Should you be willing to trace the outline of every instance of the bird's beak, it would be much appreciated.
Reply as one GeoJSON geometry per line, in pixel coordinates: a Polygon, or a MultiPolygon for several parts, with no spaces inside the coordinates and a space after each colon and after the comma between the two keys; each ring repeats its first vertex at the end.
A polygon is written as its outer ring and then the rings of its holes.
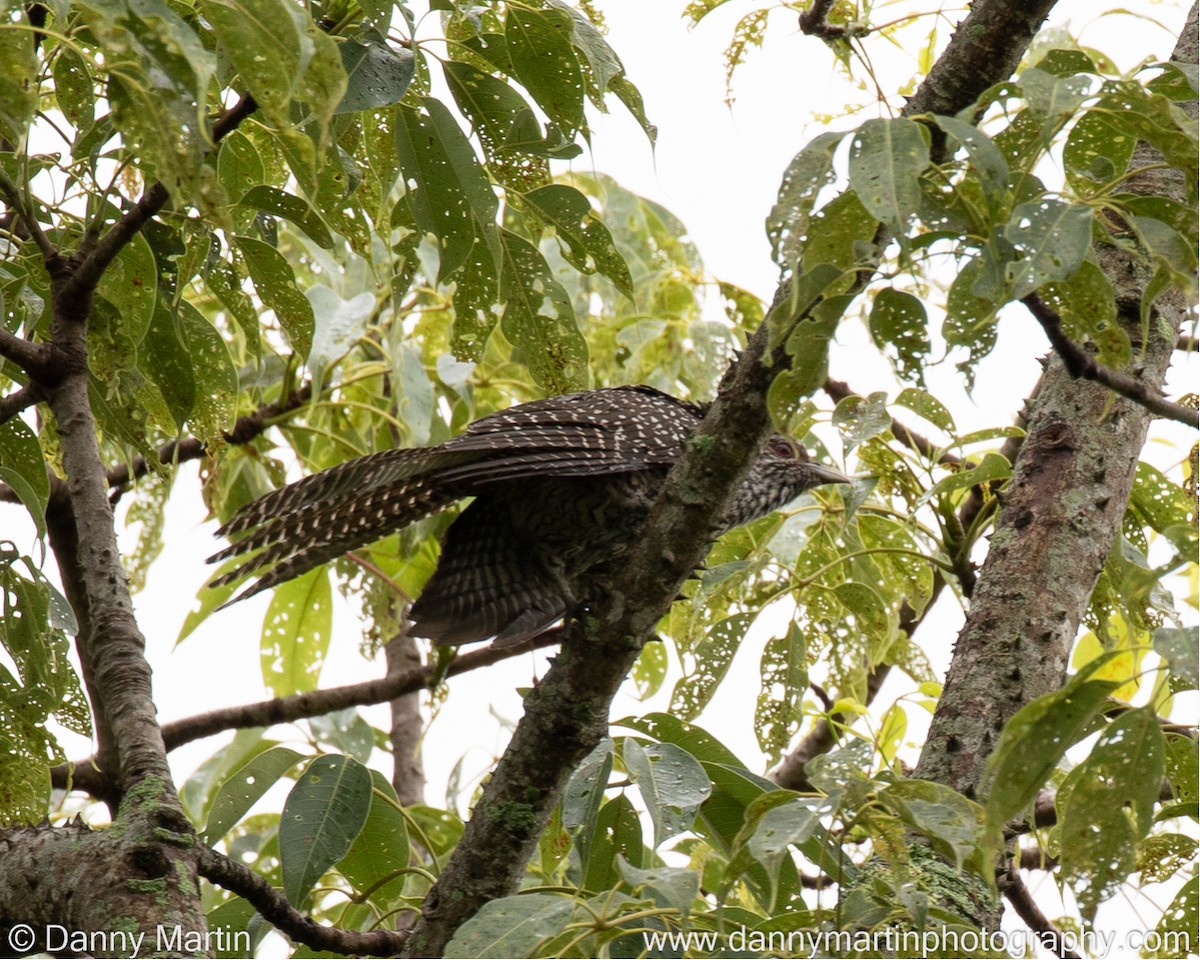
{"type": "Polygon", "coordinates": [[[842,483],[849,484],[854,482],[854,478],[849,477],[832,468],[810,463],[809,470],[820,478],[820,483],[825,484],[837,484],[842,483]]]}

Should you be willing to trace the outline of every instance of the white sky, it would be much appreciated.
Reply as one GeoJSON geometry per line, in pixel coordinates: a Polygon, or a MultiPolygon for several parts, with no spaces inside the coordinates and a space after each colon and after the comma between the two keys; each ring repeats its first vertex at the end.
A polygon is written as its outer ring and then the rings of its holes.
{"type": "MultiPolygon", "coordinates": [[[[672,210],[687,226],[711,273],[770,300],[777,279],[763,227],[785,165],[802,145],[824,129],[813,120],[817,114],[841,116],[845,104],[866,99],[835,71],[830,54],[819,41],[798,34],[793,13],[776,11],[765,51],[754,51],[734,79],[735,106],[726,109],[722,55],[735,21],[754,7],[746,0],[733,0],[692,31],[679,16],[683,0],[600,0],[611,42],[644,95],[648,116],[659,128],[658,150],[652,154],[640,130],[615,101],[609,117],[594,118],[593,153],[575,160],[576,169],[600,171],[672,210]]],[[[212,551],[214,523],[204,520],[193,463],[177,478],[163,556],[152,568],[146,589],[134,599],[146,635],[161,718],[166,722],[219,706],[264,698],[257,645],[266,598],[258,597],[214,617],[177,650],[171,651],[182,621],[207,575],[202,560],[212,551]]],[[[425,756],[431,804],[441,805],[447,775],[464,754],[466,773],[476,777],[486,772],[508,736],[494,717],[514,722],[522,712],[516,691],[544,670],[545,655],[530,655],[449,681],[449,696],[428,734],[425,756]]],[[[1036,377],[1035,357],[1046,349],[1040,331],[1017,311],[1009,311],[1002,322],[1001,347],[984,366],[974,399],[963,398],[951,363],[933,375],[931,389],[949,403],[961,428],[1005,423],[1036,377]]],[[[1163,29],[1129,16],[1094,17],[1102,5],[1086,0],[1063,0],[1053,16],[1128,69],[1146,57],[1168,55],[1188,5],[1181,0],[1126,3],[1132,13],[1159,18],[1163,29]]],[[[699,720],[735,750],[750,767],[762,769],[750,722],[757,687],[757,649],[743,651],[711,708],[699,720]]],[[[831,370],[861,392],[894,387],[859,324],[849,323],[840,330],[831,370]]],[[[382,659],[372,664],[359,657],[356,624],[344,613],[338,619],[321,686],[359,681],[382,673],[382,659]]],[[[872,48],[885,90],[915,72],[915,42],[901,49],[877,43],[872,48]]],[[[938,671],[943,671],[959,617],[952,602],[922,638],[938,671]]],[[[222,741],[209,739],[174,752],[172,760],[180,781],[222,741]]],[[[647,705],[623,695],[613,710],[616,717],[665,707],[671,684],[647,705]]],[[[0,523],[24,550],[32,550],[32,534],[16,536],[13,508],[7,508],[0,523]]],[[[892,19],[916,4],[881,5],[875,19],[892,19]]],[[[910,710],[909,742],[920,745],[920,710],[910,710]]],[[[1187,448],[1159,447],[1161,465],[1177,462],[1187,448]]],[[[964,13],[956,8],[939,21],[943,36],[964,13]]],[[[875,113],[873,107],[858,118],[836,119],[837,128],[848,129],[875,113]]],[[[387,726],[386,708],[366,711],[376,724],[387,726]]],[[[75,758],[88,753],[87,745],[73,742],[67,752],[75,758]]],[[[922,40],[933,24],[928,20],[917,32],[922,40]]]]}

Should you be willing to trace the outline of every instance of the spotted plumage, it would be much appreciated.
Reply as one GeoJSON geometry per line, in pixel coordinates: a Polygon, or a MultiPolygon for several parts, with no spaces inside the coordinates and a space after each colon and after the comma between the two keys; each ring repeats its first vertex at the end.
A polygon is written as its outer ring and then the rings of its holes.
{"type": "MultiPolygon", "coordinates": [[[[495,637],[498,643],[516,643],[545,629],[603,589],[606,574],[628,549],[670,469],[699,424],[704,410],[648,387],[628,386],[593,390],[526,403],[473,422],[462,435],[433,447],[389,450],[344,463],[301,480],[250,503],[216,533],[230,537],[232,544],[209,559],[214,562],[259,551],[213,583],[217,587],[257,573],[259,579],[235,599],[258,593],[470,497],[475,497],[448,529],[437,568],[410,612],[413,634],[441,644],[459,644],[495,637]]],[[[846,477],[810,462],[803,448],[786,437],[774,436],[721,518],[723,531],[769,513],[815,485],[846,481],[846,477]]]]}

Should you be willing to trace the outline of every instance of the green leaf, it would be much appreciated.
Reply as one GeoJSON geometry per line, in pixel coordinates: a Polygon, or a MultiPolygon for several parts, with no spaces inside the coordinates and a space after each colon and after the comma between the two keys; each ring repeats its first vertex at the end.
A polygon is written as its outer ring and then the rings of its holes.
{"type": "Polygon", "coordinates": [[[120,251],[102,275],[96,291],[112,304],[119,314],[122,338],[134,346],[140,343],[147,330],[154,312],[158,282],[158,271],[153,253],[144,235],[138,232],[120,251]]]}
{"type": "Polygon", "coordinates": [[[159,178],[173,196],[193,200],[206,214],[219,210],[227,201],[213,170],[203,162],[209,150],[204,112],[209,86],[216,69],[216,58],[184,19],[159,0],[86,0],[80,4],[86,22],[101,49],[108,81],[107,94],[115,121],[125,140],[125,147],[140,150],[148,179],[159,178]]]}
{"type": "Polygon", "coordinates": [[[28,125],[37,105],[37,63],[35,53],[35,34],[24,22],[11,20],[11,14],[0,20],[0,127],[9,143],[5,148],[10,150],[13,143],[25,144],[28,125]]]}
{"type": "Polygon", "coordinates": [[[608,44],[600,30],[588,17],[586,13],[560,0],[548,0],[549,6],[570,16],[572,20],[572,45],[585,57],[594,87],[593,93],[597,107],[602,107],[602,98],[612,80],[624,72],[624,68],[612,47],[608,44]]]}
{"type": "Polygon", "coordinates": [[[279,825],[279,850],[285,896],[292,905],[300,906],[313,886],[329,868],[345,855],[367,820],[372,800],[372,777],[366,767],[351,758],[327,755],[316,758],[306,769],[289,794],[284,806],[279,825]]]}
{"type": "Polygon", "coordinates": [[[260,797],[268,790],[289,770],[305,758],[302,754],[283,746],[275,746],[255,755],[221,784],[209,807],[207,821],[202,835],[206,843],[213,844],[222,839],[234,825],[238,823],[260,797]]]}
{"type": "Polygon", "coordinates": [[[250,758],[276,745],[273,741],[263,741],[263,728],[247,728],[235,732],[232,741],[220,748],[199,766],[180,788],[180,798],[186,812],[195,823],[205,823],[216,793],[229,775],[248,762],[250,758]]]}
{"type": "Polygon", "coordinates": [[[1150,257],[1167,270],[1176,286],[1191,300],[1197,296],[1197,255],[1190,243],[1176,230],[1156,218],[1136,216],[1130,216],[1129,221],[1150,257]]]}
{"type": "Polygon", "coordinates": [[[1120,685],[1118,681],[1089,679],[1092,673],[1116,654],[1110,654],[1098,658],[1074,676],[1058,691],[1042,696],[1020,709],[1004,727],[995,751],[988,761],[987,776],[990,787],[986,804],[986,819],[989,835],[997,842],[1004,824],[1011,818],[1020,814],[1046,782],[1066,750],[1092,731],[1094,722],[1104,705],[1109,694],[1120,685]]]}
{"type": "Polygon", "coordinates": [[[909,220],[917,210],[921,201],[920,176],[930,164],[928,133],[920,124],[906,118],[888,120],[876,119],[866,121],[859,129],[852,140],[849,163],[850,185],[868,212],[896,233],[906,233],[909,220]]]}
{"type": "Polygon", "coordinates": [[[396,108],[395,130],[397,154],[409,191],[407,197],[417,227],[436,238],[441,256],[437,278],[440,283],[465,263],[478,237],[485,241],[494,261],[500,262],[499,245],[495,223],[498,202],[469,142],[443,104],[431,98],[422,98],[422,111],[401,105],[396,108]]]}
{"type": "MultiPolygon", "coordinates": [[[[772,877],[778,877],[780,867],[791,846],[805,843],[820,827],[818,803],[812,800],[797,798],[783,791],[766,794],[763,799],[770,799],[773,805],[763,812],[747,843],[748,852],[758,860],[772,877]]],[[[752,822],[752,815],[748,811],[747,822],[752,822]]]]}
{"type": "Polygon", "coordinates": [[[266,183],[267,175],[265,165],[253,141],[240,130],[233,130],[219,144],[217,156],[217,168],[218,176],[228,195],[232,198],[243,198],[252,188],[266,183]]]}
{"type": "Polygon", "coordinates": [[[936,851],[951,858],[960,871],[968,861],[974,860],[976,870],[983,866],[978,844],[980,827],[983,820],[983,808],[950,787],[929,781],[906,779],[894,783],[878,793],[879,801],[898,814],[905,823],[928,838],[936,851]]]}
{"type": "Polygon", "coordinates": [[[394,50],[380,33],[372,29],[362,35],[362,42],[351,39],[343,39],[338,46],[347,81],[345,94],[334,111],[335,115],[373,109],[397,103],[404,96],[414,76],[415,63],[412,51],[404,48],[394,50]]]}
{"type": "Polygon", "coordinates": [[[1154,629],[1152,636],[1152,641],[1155,652],[1166,661],[1170,669],[1170,686],[1173,693],[1200,688],[1200,628],[1194,626],[1186,628],[1162,627],[1154,629]]]}
{"type": "Polygon", "coordinates": [[[785,171],[775,203],[766,221],[767,234],[771,244],[773,260],[785,271],[793,271],[802,262],[809,233],[811,211],[821,189],[834,182],[833,157],[838,146],[845,137],[844,133],[826,132],[808,143],[792,160],[785,171]]]}
{"type": "Polygon", "coordinates": [[[997,212],[1003,208],[1011,189],[1009,168],[1000,149],[993,140],[975,126],[955,117],[937,116],[936,123],[966,150],[978,175],[980,185],[990,211],[997,212]]]}
{"type": "Polygon", "coordinates": [[[989,451],[976,465],[942,478],[923,496],[922,500],[931,500],[958,490],[968,489],[977,485],[1008,478],[1011,474],[1011,466],[1005,457],[989,451]]]}
{"type": "Polygon", "coordinates": [[[955,426],[953,418],[949,411],[936,397],[925,391],[912,388],[905,388],[897,397],[895,401],[896,405],[905,407],[946,433],[953,435],[955,431],[955,426]]]}
{"type": "Polygon", "coordinates": [[[222,51],[234,65],[265,118],[275,125],[290,125],[289,105],[299,94],[302,79],[314,55],[314,43],[307,30],[308,22],[302,8],[285,0],[199,0],[200,9],[211,24],[222,51]]]}
{"type": "Polygon", "coordinates": [[[46,465],[39,441],[31,429],[17,416],[0,423],[0,479],[10,487],[28,510],[40,537],[46,536],[45,515],[50,491],[46,465]]]}
{"type": "Polygon", "coordinates": [[[923,303],[911,294],[888,287],[879,291],[874,299],[868,324],[872,338],[877,347],[891,355],[897,376],[903,380],[924,385],[924,373],[930,350],[927,315],[923,303]]]}
{"type": "Polygon", "coordinates": [[[694,719],[708,703],[724,677],[747,631],[758,615],[758,610],[748,613],[741,613],[722,619],[707,632],[694,651],[695,668],[677,681],[672,694],[670,712],[684,720],[694,719]]]}
{"type": "Polygon", "coordinates": [[[587,845],[588,852],[582,885],[585,889],[596,890],[610,889],[619,882],[618,857],[637,866],[642,866],[644,850],[639,815],[626,795],[622,794],[604,803],[595,821],[595,828],[587,845]]]}
{"type": "Polygon", "coordinates": [[[654,899],[663,905],[672,907],[686,917],[699,894],[701,877],[699,871],[675,867],[656,867],[648,869],[640,869],[629,864],[622,858],[618,858],[618,865],[622,879],[636,892],[640,890],[649,894],[657,894],[654,899]]]}
{"type": "Polygon", "coordinates": [[[612,237],[604,223],[594,212],[586,196],[573,187],[562,184],[551,184],[524,195],[524,199],[554,228],[565,258],[581,272],[587,274],[598,271],[614,283],[629,300],[633,302],[633,286],[628,266],[614,245],[612,237]]]}
{"type": "Polygon", "coordinates": [[[1106,273],[1093,261],[1086,259],[1070,277],[1047,284],[1040,293],[1043,300],[1059,314],[1066,332],[1076,342],[1090,341],[1098,345],[1100,362],[1119,368],[1124,366],[1131,354],[1131,343],[1128,335],[1117,322],[1117,310],[1114,289],[1106,273]]]}
{"type": "Polygon", "coordinates": [[[758,696],[754,722],[755,732],[759,745],[771,764],[778,762],[791,741],[799,731],[802,717],[802,700],[808,685],[808,660],[804,635],[796,623],[790,623],[785,636],[772,638],[765,645],[760,663],[761,686],[758,696]]]}
{"type": "Polygon", "coordinates": [[[832,425],[836,427],[841,438],[847,454],[869,438],[887,433],[892,426],[892,419],[887,410],[887,394],[878,390],[866,398],[855,395],[847,397],[838,402],[831,419],[832,425]]]}
{"type": "Polygon", "coordinates": [[[538,10],[515,5],[508,8],[505,20],[505,37],[515,76],[522,83],[549,118],[565,130],[569,139],[584,126],[584,102],[585,90],[582,74],[572,42],[573,28],[571,16],[558,8],[538,10]]]}
{"type": "Polygon", "coordinates": [[[1005,278],[1012,299],[1019,299],[1035,291],[1048,282],[1065,279],[1078,270],[1090,248],[1091,240],[1092,208],[1079,204],[1072,204],[1051,198],[1043,198],[1021,204],[1013,212],[1004,230],[1005,238],[1017,249],[1019,260],[1006,266],[1005,278]]]}
{"type": "Polygon", "coordinates": [[[691,755],[702,762],[737,766],[737,756],[703,729],[668,713],[651,713],[640,717],[629,717],[616,721],[614,725],[636,730],[662,742],[677,745],[691,755]]]}
{"type": "Polygon", "coordinates": [[[563,793],[562,804],[562,826],[571,837],[579,854],[584,871],[588,870],[590,843],[596,829],[596,819],[602,804],[613,762],[613,741],[605,737],[574,771],[563,793]]]}
{"type": "Polygon", "coordinates": [[[235,242],[244,259],[256,289],[265,306],[274,311],[295,353],[301,356],[307,356],[311,348],[314,326],[314,319],[311,306],[298,287],[291,266],[279,251],[263,241],[248,237],[236,237],[235,242]]]}
{"type": "Polygon", "coordinates": [[[839,601],[853,617],[858,628],[871,637],[881,639],[888,633],[889,619],[882,598],[874,588],[864,583],[852,582],[838,583],[832,591],[839,601]]]}
{"type": "Polygon", "coordinates": [[[362,292],[346,301],[333,289],[323,284],[314,284],[306,292],[315,320],[315,326],[312,344],[306,363],[312,372],[315,384],[324,384],[330,367],[347,354],[366,332],[369,321],[375,316],[376,302],[374,294],[369,291],[362,292]]]}
{"type": "Polygon", "coordinates": [[[655,849],[666,840],[689,829],[694,821],[700,806],[712,792],[711,784],[700,763],[690,753],[670,743],[651,744],[645,747],[632,738],[625,738],[623,750],[623,758],[630,777],[638,786],[654,825],[655,849]]]}
{"type": "Polygon", "coordinates": [[[560,895],[536,892],[518,896],[504,897],[488,901],[469,919],[459,927],[445,949],[445,958],[525,957],[534,955],[540,942],[562,932],[574,911],[574,901],[560,895]]]}
{"type": "Polygon", "coordinates": [[[504,303],[501,325],[504,334],[516,350],[514,358],[526,365],[537,384],[549,394],[559,394],[582,388],[587,380],[587,345],[578,327],[569,297],[538,250],[522,238],[508,231],[501,231],[503,266],[501,273],[501,293],[504,303]]]}
{"type": "Polygon", "coordinates": [[[328,228],[317,211],[304,199],[276,188],[264,185],[256,185],[246,191],[237,203],[242,206],[288,220],[301,230],[320,247],[330,250],[333,246],[333,239],[328,228]]]}
{"type": "Polygon", "coordinates": [[[328,571],[322,566],[275,588],[264,618],[261,646],[261,663],[264,682],[275,696],[286,696],[314,689],[323,663],[331,634],[332,616],[332,600],[328,571]]]}
{"type": "Polygon", "coordinates": [[[1089,755],[1071,775],[1069,788],[1059,792],[1061,854],[1063,875],[1073,886],[1085,919],[1091,923],[1100,902],[1111,897],[1136,866],[1137,844],[1147,835],[1153,823],[1154,806],[1158,799],[1164,770],[1164,738],[1154,712],[1146,707],[1127,711],[1105,729],[1089,755]]]}
{"type": "Polygon", "coordinates": [[[1138,139],[1113,115],[1110,109],[1089,109],[1074,123],[1063,147],[1063,165],[1068,183],[1073,190],[1085,197],[1098,193],[1097,187],[1110,184],[1127,171],[1138,139]]]}
{"type": "Polygon", "coordinates": [[[657,137],[657,127],[649,121],[645,112],[642,93],[625,75],[615,77],[608,86],[617,96],[637,121],[650,142],[651,148],[655,145],[657,137]]]}
{"type": "Polygon", "coordinates": [[[242,329],[246,338],[247,349],[256,357],[261,353],[261,337],[259,317],[253,301],[242,287],[242,276],[230,262],[219,256],[212,256],[205,265],[204,272],[205,284],[242,329]]]}
{"type": "MultiPolygon", "coordinates": [[[[64,117],[76,128],[78,137],[93,125],[96,100],[94,82],[86,61],[71,46],[61,45],[54,60],[53,69],[55,100],[64,117]]],[[[7,101],[6,97],[0,94],[0,102],[7,101]]],[[[1,55],[0,61],[8,62],[1,55]]]]}
{"type": "Polygon", "coordinates": [[[196,388],[195,401],[189,418],[196,436],[207,444],[217,442],[225,430],[232,428],[235,415],[238,391],[237,375],[223,337],[189,301],[179,301],[179,330],[186,344],[188,360],[194,373],[196,388]]]}
{"type": "Polygon", "coordinates": [[[1000,305],[998,301],[978,294],[976,290],[988,271],[988,263],[982,256],[967,260],[954,279],[948,292],[942,334],[949,346],[963,346],[969,349],[969,358],[958,365],[967,380],[968,390],[974,384],[974,366],[993,349],[996,341],[995,314],[1000,305]]]}
{"type": "Polygon", "coordinates": [[[171,310],[168,304],[160,300],[139,350],[140,365],[148,377],[158,388],[175,422],[176,427],[181,433],[193,409],[196,401],[196,384],[190,355],[181,331],[179,319],[171,310]]]}
{"type": "Polygon", "coordinates": [[[369,898],[380,910],[392,909],[404,894],[406,877],[403,871],[410,861],[411,855],[407,822],[393,787],[378,771],[371,770],[373,789],[367,818],[349,850],[338,862],[337,869],[351,883],[360,895],[370,891],[369,898]]]}
{"type": "Polygon", "coordinates": [[[1171,903],[1164,912],[1155,930],[1159,943],[1175,945],[1173,952],[1183,953],[1194,948],[1196,932],[1200,925],[1200,877],[1193,876],[1182,887],[1171,903]]]}

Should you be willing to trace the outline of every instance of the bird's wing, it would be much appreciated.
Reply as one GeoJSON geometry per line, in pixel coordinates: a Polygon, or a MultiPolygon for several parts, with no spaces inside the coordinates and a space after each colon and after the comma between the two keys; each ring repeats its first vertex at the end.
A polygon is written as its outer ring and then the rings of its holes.
{"type": "Polygon", "coordinates": [[[240,566],[212,582],[217,587],[265,570],[260,580],[236,599],[257,593],[437,512],[500,481],[550,476],[589,476],[627,472],[674,462],[700,419],[699,408],[647,387],[616,387],[550,398],[519,405],[474,421],[462,435],[433,447],[384,451],[334,466],[249,503],[216,533],[233,539],[231,545],[208,558],[210,563],[261,551],[240,566]]]}

